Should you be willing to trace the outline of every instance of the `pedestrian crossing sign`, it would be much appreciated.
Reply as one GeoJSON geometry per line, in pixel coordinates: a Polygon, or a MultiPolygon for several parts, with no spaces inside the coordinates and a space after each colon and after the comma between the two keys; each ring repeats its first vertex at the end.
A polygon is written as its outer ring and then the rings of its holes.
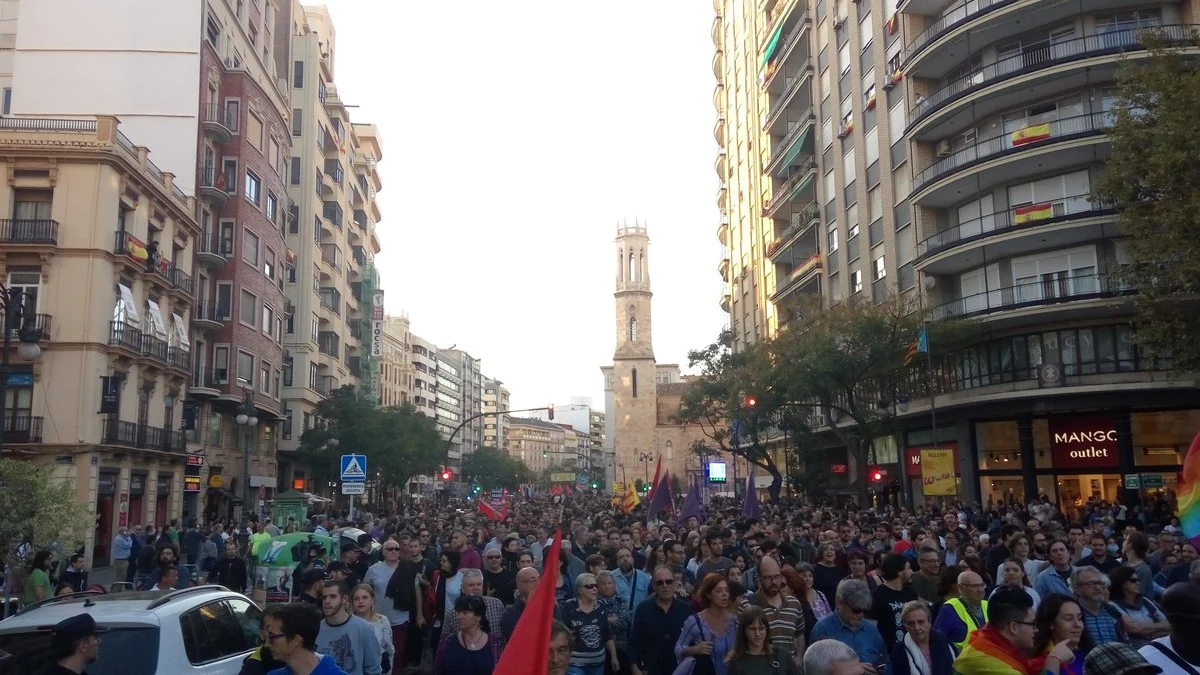
{"type": "Polygon", "coordinates": [[[341,480],[345,482],[358,482],[366,480],[366,473],[367,459],[365,455],[353,454],[341,455],[341,480]]]}

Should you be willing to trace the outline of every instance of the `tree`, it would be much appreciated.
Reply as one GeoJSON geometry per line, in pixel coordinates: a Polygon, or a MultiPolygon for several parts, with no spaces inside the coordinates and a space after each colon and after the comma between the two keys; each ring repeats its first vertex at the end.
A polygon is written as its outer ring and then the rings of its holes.
{"type": "Polygon", "coordinates": [[[465,480],[477,483],[484,489],[500,488],[517,489],[523,484],[533,482],[533,474],[524,462],[494,447],[482,447],[463,459],[462,470],[465,480]]]}
{"type": "Polygon", "coordinates": [[[414,475],[434,473],[444,461],[445,447],[433,419],[421,414],[409,404],[394,408],[380,408],[359,397],[352,387],[342,387],[317,406],[318,425],[304,431],[300,439],[298,458],[309,466],[320,482],[339,480],[340,455],[355,453],[368,455],[368,472],[378,476],[381,484],[402,490],[414,475]]]}
{"type": "Polygon", "coordinates": [[[86,532],[94,526],[94,516],[87,504],[77,502],[73,482],[54,477],[53,468],[19,460],[0,458],[0,513],[5,514],[0,520],[0,544],[3,548],[1,555],[8,556],[23,543],[30,543],[32,551],[57,547],[62,552],[73,552],[84,540],[86,532]]]}
{"type": "Polygon", "coordinates": [[[1200,166],[1195,162],[1200,153],[1200,76],[1194,55],[1181,54],[1180,47],[1196,47],[1200,42],[1195,33],[1184,35],[1178,26],[1151,38],[1149,29],[1143,39],[1150,47],[1150,57],[1125,62],[1117,75],[1118,89],[1108,133],[1113,147],[1094,194],[1098,202],[1115,208],[1131,261],[1119,275],[1123,287],[1135,289],[1134,303],[1137,341],[1150,352],[1171,356],[1174,367],[1184,372],[1200,369],[1200,264],[1200,189],[1200,166]]]}

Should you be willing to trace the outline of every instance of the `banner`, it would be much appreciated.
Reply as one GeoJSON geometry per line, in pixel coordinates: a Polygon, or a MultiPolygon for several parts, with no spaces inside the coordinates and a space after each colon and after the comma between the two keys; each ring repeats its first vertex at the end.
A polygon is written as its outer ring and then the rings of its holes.
{"type": "Polygon", "coordinates": [[[924,496],[955,496],[957,492],[956,470],[954,457],[955,453],[952,449],[927,449],[920,452],[923,489],[924,496]]]}
{"type": "Polygon", "coordinates": [[[1053,217],[1053,205],[1047,202],[1016,207],[1014,210],[1014,220],[1016,224],[1022,224],[1035,221],[1048,219],[1053,217]]]}
{"type": "Polygon", "coordinates": [[[1041,124],[1031,125],[1014,131],[1010,134],[1010,138],[1012,146],[1019,146],[1050,138],[1052,134],[1050,122],[1041,124]]]}

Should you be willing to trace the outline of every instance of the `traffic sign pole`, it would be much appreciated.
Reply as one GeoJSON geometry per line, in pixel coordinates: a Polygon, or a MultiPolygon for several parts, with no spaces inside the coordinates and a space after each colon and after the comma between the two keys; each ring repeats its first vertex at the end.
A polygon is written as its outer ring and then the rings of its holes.
{"type": "Polygon", "coordinates": [[[349,519],[354,520],[354,494],[365,494],[365,484],[367,473],[367,456],[359,454],[347,454],[341,456],[341,470],[342,492],[348,496],[349,504],[349,509],[348,513],[349,519]],[[347,483],[356,484],[360,486],[347,491],[347,483]]]}

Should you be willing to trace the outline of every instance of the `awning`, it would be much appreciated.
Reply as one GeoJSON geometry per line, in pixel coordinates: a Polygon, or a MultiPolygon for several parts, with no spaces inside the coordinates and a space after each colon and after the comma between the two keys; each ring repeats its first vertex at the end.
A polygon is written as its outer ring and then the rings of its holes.
{"type": "Polygon", "coordinates": [[[160,339],[165,340],[169,337],[161,312],[159,305],[155,301],[147,299],[146,302],[149,319],[150,327],[154,335],[160,339]]]}
{"type": "Polygon", "coordinates": [[[124,320],[127,325],[134,327],[138,327],[140,323],[140,319],[137,308],[131,288],[123,284],[119,284],[120,301],[124,306],[124,320]]]}
{"type": "Polygon", "coordinates": [[[190,350],[190,344],[188,338],[188,334],[187,325],[178,313],[172,314],[173,324],[173,328],[178,342],[178,346],[186,351],[190,350]]]}
{"type": "Polygon", "coordinates": [[[779,45],[782,35],[784,22],[780,20],[779,24],[771,36],[764,51],[763,57],[761,62],[760,67],[765,67],[773,57],[779,45]]]}
{"type": "Polygon", "coordinates": [[[782,178],[787,175],[788,170],[795,159],[803,150],[812,131],[813,126],[811,124],[799,138],[795,140],[784,156],[783,162],[780,164],[777,175],[782,178]]]}

